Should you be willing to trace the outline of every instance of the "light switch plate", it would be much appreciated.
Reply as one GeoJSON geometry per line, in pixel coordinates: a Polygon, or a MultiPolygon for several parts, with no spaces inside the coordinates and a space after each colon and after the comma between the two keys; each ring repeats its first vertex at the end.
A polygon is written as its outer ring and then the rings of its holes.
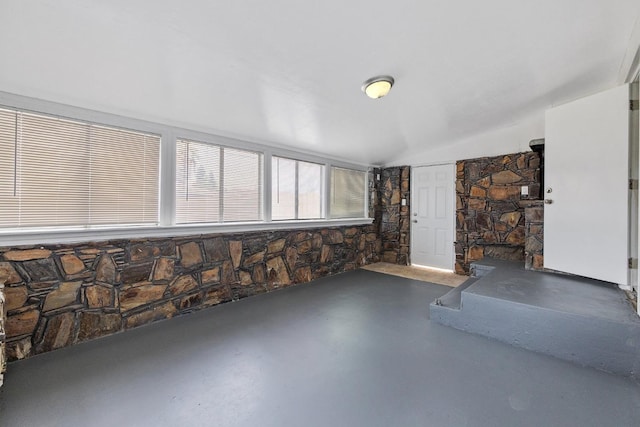
{"type": "Polygon", "coordinates": [[[521,186],[521,196],[528,196],[529,194],[529,187],[527,186],[521,186]]]}

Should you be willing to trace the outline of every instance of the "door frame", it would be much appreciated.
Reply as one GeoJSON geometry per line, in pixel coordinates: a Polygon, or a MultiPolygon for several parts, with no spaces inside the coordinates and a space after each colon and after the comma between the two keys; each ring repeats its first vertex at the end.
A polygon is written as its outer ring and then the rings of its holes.
{"type": "Polygon", "coordinates": [[[411,166],[410,185],[410,207],[409,205],[410,233],[409,264],[413,266],[431,268],[439,270],[455,272],[455,261],[456,257],[455,250],[456,222],[456,165],[457,161],[445,161],[443,162],[438,162],[415,165],[411,166]],[[452,231],[451,237],[452,253],[450,261],[450,268],[445,269],[417,264],[413,264],[412,256],[414,247],[413,222],[413,215],[411,205],[416,199],[415,196],[415,178],[414,180],[415,169],[426,167],[433,167],[436,166],[451,166],[453,179],[451,183],[450,182],[452,192],[451,203],[451,210],[453,214],[450,219],[452,231]]]}
{"type": "MultiPolygon", "coordinates": [[[[640,204],[639,189],[635,187],[630,191],[629,204],[630,211],[629,213],[630,219],[629,224],[630,228],[629,255],[631,259],[638,259],[640,252],[640,204]]],[[[630,179],[638,180],[640,173],[640,111],[631,111],[630,124],[630,179]]],[[[636,290],[636,298],[637,314],[640,315],[640,279],[637,266],[633,267],[637,268],[629,268],[629,288],[636,290]]],[[[637,101],[640,97],[640,68],[630,84],[630,98],[637,101]]]]}
{"type": "MultiPolygon", "coordinates": [[[[631,260],[638,259],[640,240],[640,230],[639,223],[640,201],[638,195],[639,191],[637,185],[630,185],[629,190],[629,240],[628,255],[631,260]]],[[[638,182],[639,174],[639,169],[640,127],[639,112],[636,110],[630,110],[629,149],[629,176],[630,182],[638,182]]],[[[621,286],[622,289],[629,290],[638,290],[638,268],[630,265],[628,271],[628,282],[626,286],[621,286]]],[[[640,72],[630,84],[630,99],[638,101],[638,88],[640,77],[640,72]]]]}

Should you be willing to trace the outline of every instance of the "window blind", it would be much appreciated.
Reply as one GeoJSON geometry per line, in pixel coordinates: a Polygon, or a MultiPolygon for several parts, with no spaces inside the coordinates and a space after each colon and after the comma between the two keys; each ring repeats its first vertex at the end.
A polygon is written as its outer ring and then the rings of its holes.
{"type": "Polygon", "coordinates": [[[366,172],[342,168],[332,167],[330,179],[331,190],[330,199],[330,214],[332,218],[360,218],[365,216],[365,194],[366,172]]]}
{"type": "Polygon", "coordinates": [[[158,224],[158,189],[160,136],[38,114],[0,109],[0,201],[3,207],[0,213],[0,227],[78,226],[140,224],[158,224]]]}
{"type": "Polygon", "coordinates": [[[296,161],[294,160],[272,156],[272,219],[276,220],[295,219],[296,215],[296,161]]]}
{"type": "Polygon", "coordinates": [[[258,153],[228,148],[223,148],[224,160],[223,165],[223,221],[254,221],[262,219],[262,155],[258,153]]]}
{"type": "Polygon", "coordinates": [[[176,149],[176,223],[195,223],[218,222],[220,218],[220,147],[212,145],[181,140],[177,140],[176,149]]]}
{"type": "Polygon", "coordinates": [[[323,165],[299,161],[298,166],[298,219],[313,219],[322,217],[322,211],[323,165]]]}
{"type": "Polygon", "coordinates": [[[176,224],[217,222],[254,221],[262,219],[262,157],[260,153],[223,147],[207,143],[178,139],[176,149],[176,224]]]}
{"type": "Polygon", "coordinates": [[[272,220],[298,219],[316,219],[322,217],[322,201],[323,165],[274,156],[272,156],[272,220]]]}

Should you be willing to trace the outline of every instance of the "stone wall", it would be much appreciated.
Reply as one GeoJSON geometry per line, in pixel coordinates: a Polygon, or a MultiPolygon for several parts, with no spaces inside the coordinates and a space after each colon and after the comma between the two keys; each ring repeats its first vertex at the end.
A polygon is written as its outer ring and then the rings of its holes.
{"type": "Polygon", "coordinates": [[[5,338],[5,320],[6,316],[4,300],[4,286],[2,281],[0,281],[0,387],[2,386],[4,377],[4,373],[6,370],[6,361],[5,338]]]}
{"type": "Polygon", "coordinates": [[[365,264],[378,261],[381,247],[376,224],[366,226],[228,234],[216,234],[172,239],[126,240],[70,245],[53,245],[0,249],[0,283],[5,283],[7,354],[9,360],[15,360],[208,307],[354,269],[365,264]]]}
{"type": "Polygon", "coordinates": [[[536,201],[529,204],[525,207],[525,233],[526,237],[525,246],[525,268],[531,270],[544,271],[544,258],[543,254],[544,230],[544,206],[543,201],[536,201]]]}
{"type": "Polygon", "coordinates": [[[380,191],[380,208],[381,212],[380,227],[380,234],[382,241],[382,261],[396,264],[409,265],[410,235],[410,167],[402,166],[382,169],[380,191]],[[406,205],[402,207],[401,200],[406,199],[406,205]]]}
{"type": "Polygon", "coordinates": [[[485,256],[510,260],[524,260],[525,232],[525,213],[520,201],[538,198],[540,187],[540,158],[538,153],[528,152],[494,157],[488,157],[457,161],[456,192],[456,241],[455,245],[456,259],[455,271],[459,274],[468,274],[470,263],[485,256]],[[521,186],[528,187],[529,196],[521,196],[521,186]]]}

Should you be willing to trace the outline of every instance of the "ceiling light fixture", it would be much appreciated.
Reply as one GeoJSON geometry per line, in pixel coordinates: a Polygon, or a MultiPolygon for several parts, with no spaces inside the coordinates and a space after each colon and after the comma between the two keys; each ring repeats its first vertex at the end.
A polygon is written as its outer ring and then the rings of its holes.
{"type": "Polygon", "coordinates": [[[362,86],[362,91],[369,97],[373,99],[377,99],[386,96],[389,92],[394,83],[393,77],[384,75],[380,76],[373,77],[364,82],[362,86]]]}

